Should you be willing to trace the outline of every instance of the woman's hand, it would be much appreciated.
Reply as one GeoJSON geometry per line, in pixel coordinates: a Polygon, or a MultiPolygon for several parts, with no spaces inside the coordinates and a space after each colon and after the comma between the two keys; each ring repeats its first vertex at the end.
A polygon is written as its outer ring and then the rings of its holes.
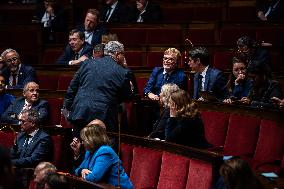
{"type": "Polygon", "coordinates": [[[243,73],[239,74],[235,81],[236,84],[240,84],[245,78],[246,77],[245,74],[241,74],[243,73]]]}
{"type": "Polygon", "coordinates": [[[151,100],[158,101],[159,100],[159,96],[154,94],[150,92],[149,94],[148,92],[148,96],[151,100]]]}
{"type": "Polygon", "coordinates": [[[81,172],[81,174],[82,178],[86,180],[86,178],[87,174],[91,173],[91,171],[87,169],[83,169],[81,172]]]}
{"type": "Polygon", "coordinates": [[[241,103],[249,105],[251,102],[251,100],[249,98],[245,97],[243,97],[240,101],[241,103]]]}
{"type": "Polygon", "coordinates": [[[232,104],[233,101],[229,98],[224,100],[223,99],[223,103],[230,104],[232,104]]]}
{"type": "Polygon", "coordinates": [[[172,101],[169,102],[170,112],[170,117],[177,117],[177,108],[176,104],[172,101]]]}
{"type": "Polygon", "coordinates": [[[71,142],[70,146],[73,151],[74,155],[74,157],[78,157],[80,154],[80,149],[81,143],[79,139],[75,137],[74,137],[72,142],[71,142]]]}

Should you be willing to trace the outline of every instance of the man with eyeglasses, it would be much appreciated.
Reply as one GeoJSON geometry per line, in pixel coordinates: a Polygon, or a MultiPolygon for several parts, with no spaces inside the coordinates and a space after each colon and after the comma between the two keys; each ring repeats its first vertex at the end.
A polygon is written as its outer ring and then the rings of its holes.
{"type": "Polygon", "coordinates": [[[156,67],[154,68],[150,77],[144,89],[144,92],[145,96],[152,100],[157,101],[159,101],[159,96],[161,89],[162,86],[167,83],[173,83],[177,85],[182,89],[186,91],[187,91],[187,88],[188,78],[182,69],[178,69],[177,65],[180,60],[181,55],[179,50],[178,50],[174,48],[169,48],[164,52],[163,63],[163,67],[156,67]]]}
{"type": "Polygon", "coordinates": [[[43,161],[52,161],[52,152],[53,147],[51,139],[49,135],[42,130],[39,126],[39,114],[36,110],[32,109],[23,110],[19,116],[21,131],[17,136],[14,145],[11,150],[11,158],[13,165],[19,168],[33,168],[39,163],[43,161]]]}
{"type": "Polygon", "coordinates": [[[45,124],[45,122],[48,118],[48,102],[39,98],[39,86],[37,83],[33,82],[29,82],[24,86],[23,91],[23,96],[18,98],[15,100],[13,102],[6,110],[2,115],[1,117],[1,121],[2,123],[15,124],[19,124],[19,120],[18,119],[21,112],[27,109],[34,109],[38,111],[39,115],[38,122],[42,124],[45,124]]]}
{"type": "Polygon", "coordinates": [[[14,89],[18,89],[23,88],[26,83],[33,81],[37,80],[36,79],[36,74],[34,69],[30,66],[22,64],[20,57],[17,51],[9,48],[4,51],[1,55],[6,63],[7,66],[5,70],[3,70],[3,74],[6,80],[6,82],[7,88],[14,89]]]}

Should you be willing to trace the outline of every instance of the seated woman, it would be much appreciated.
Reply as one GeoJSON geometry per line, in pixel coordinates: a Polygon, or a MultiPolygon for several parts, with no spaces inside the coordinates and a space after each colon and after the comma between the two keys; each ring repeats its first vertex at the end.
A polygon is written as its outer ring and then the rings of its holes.
{"type": "Polygon", "coordinates": [[[224,100],[223,102],[226,103],[230,103],[230,104],[236,101],[236,100],[240,100],[243,97],[247,97],[250,89],[251,89],[252,85],[252,80],[248,79],[246,69],[247,71],[247,66],[244,60],[240,57],[234,57],[232,61],[233,64],[231,76],[230,74],[229,79],[227,85],[226,84],[229,94],[230,94],[230,98],[224,100]]]}
{"type": "Polygon", "coordinates": [[[216,185],[213,189],[263,189],[263,187],[251,169],[248,163],[238,157],[234,157],[224,162],[219,171],[221,176],[216,185]]]}
{"type": "Polygon", "coordinates": [[[165,128],[167,120],[170,116],[169,101],[170,97],[172,93],[177,91],[181,89],[174,83],[170,83],[168,84],[164,84],[161,89],[160,98],[160,103],[163,109],[161,113],[160,117],[155,123],[153,127],[153,131],[150,133],[149,137],[152,138],[158,138],[162,140],[166,139],[165,138],[165,128]]]}
{"type": "Polygon", "coordinates": [[[192,103],[188,93],[184,90],[180,90],[171,94],[169,102],[170,113],[170,117],[167,122],[165,133],[165,137],[166,141],[172,142],[183,145],[199,148],[206,148],[210,147],[210,146],[205,137],[203,123],[197,108],[197,106],[193,101],[192,103]]]}
{"type": "MultiPolygon", "coordinates": [[[[118,186],[118,164],[119,158],[117,155],[109,145],[110,142],[107,136],[106,131],[103,127],[93,124],[85,127],[81,130],[80,135],[84,145],[86,151],[84,159],[80,166],[75,170],[75,174],[82,177],[84,180],[97,183],[105,183],[114,186],[118,186]]],[[[133,187],[131,182],[120,163],[119,171],[120,181],[120,187],[126,189],[132,189],[133,187]]]]}
{"type": "Polygon", "coordinates": [[[276,108],[277,106],[274,102],[272,98],[275,97],[282,99],[283,96],[281,87],[279,83],[279,82],[270,79],[270,75],[271,75],[269,68],[267,68],[267,64],[263,63],[259,61],[252,61],[248,66],[247,71],[248,69],[248,77],[252,79],[253,83],[253,85],[249,92],[248,97],[243,97],[240,101],[244,104],[251,105],[252,107],[263,108],[276,108]]]}

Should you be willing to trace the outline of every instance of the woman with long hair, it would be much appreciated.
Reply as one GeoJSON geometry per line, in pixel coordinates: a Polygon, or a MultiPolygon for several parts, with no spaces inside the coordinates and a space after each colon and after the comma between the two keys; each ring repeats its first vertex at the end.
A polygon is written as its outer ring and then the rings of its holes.
{"type": "Polygon", "coordinates": [[[107,136],[105,128],[101,127],[102,126],[92,124],[85,127],[81,130],[80,135],[84,145],[86,151],[84,159],[80,166],[75,170],[75,174],[82,177],[85,180],[92,182],[99,183],[103,183],[111,185],[115,187],[118,186],[118,175],[120,178],[120,187],[124,189],[132,189],[133,187],[131,182],[120,163],[119,170],[119,176],[118,173],[118,164],[119,158],[112,148],[109,146],[110,142],[109,138],[107,136]]]}
{"type": "Polygon", "coordinates": [[[169,102],[170,113],[170,117],[167,122],[165,136],[166,141],[172,142],[188,146],[199,148],[206,148],[210,147],[210,146],[205,137],[203,124],[202,120],[198,111],[197,104],[191,101],[189,95],[186,91],[182,90],[178,90],[171,95],[169,102]]]}

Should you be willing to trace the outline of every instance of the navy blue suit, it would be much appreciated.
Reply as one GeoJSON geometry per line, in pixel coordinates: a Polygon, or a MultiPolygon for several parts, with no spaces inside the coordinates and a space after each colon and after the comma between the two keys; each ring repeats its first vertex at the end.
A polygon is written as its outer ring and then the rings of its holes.
{"type": "MultiPolygon", "coordinates": [[[[114,131],[117,127],[117,117],[118,113],[117,106],[123,101],[132,97],[132,93],[129,80],[129,71],[119,65],[109,56],[97,59],[89,59],[84,61],[72,80],[65,96],[64,105],[66,109],[70,111],[69,119],[71,121],[82,120],[85,124],[96,118],[105,122],[108,131],[114,131]]],[[[85,125],[80,126],[84,127],[85,125]]]]}
{"type": "MultiPolygon", "coordinates": [[[[94,46],[101,43],[102,35],[106,34],[107,32],[106,28],[103,26],[99,24],[94,30],[93,32],[93,36],[91,41],[91,45],[94,46]]],[[[77,29],[82,32],[83,32],[84,34],[85,30],[84,24],[77,26],[77,29]]]]}
{"type": "Polygon", "coordinates": [[[13,165],[19,168],[24,167],[34,167],[39,163],[43,161],[51,161],[52,159],[53,146],[52,143],[50,136],[42,130],[40,128],[38,131],[31,140],[27,147],[24,146],[25,143],[27,138],[25,133],[21,132],[17,135],[15,144],[14,145],[11,150],[11,158],[13,165]]]}
{"type": "MultiPolygon", "coordinates": [[[[24,97],[20,97],[13,101],[13,102],[6,110],[2,115],[1,118],[1,122],[4,123],[14,124],[18,124],[19,122],[15,117],[14,115],[19,115],[23,108],[25,103],[25,99],[24,97]]],[[[47,120],[48,116],[48,102],[44,100],[40,99],[35,103],[33,104],[31,108],[37,110],[39,114],[39,122],[42,123],[47,120]]]]}
{"type": "MultiPolygon", "coordinates": [[[[71,48],[69,44],[68,44],[65,49],[63,54],[57,59],[56,63],[59,64],[64,65],[68,65],[70,60],[75,60],[75,53],[71,48]]],[[[93,47],[89,44],[86,42],[84,43],[82,48],[83,48],[82,52],[80,53],[80,57],[84,55],[85,55],[89,58],[93,57],[92,56],[92,53],[93,47]]]]}
{"type": "Polygon", "coordinates": [[[168,79],[165,79],[165,75],[163,74],[164,68],[160,67],[155,67],[152,72],[150,77],[144,89],[144,93],[145,95],[149,93],[150,92],[156,95],[159,95],[161,90],[161,88],[164,84],[169,83],[173,83],[177,85],[182,89],[186,91],[187,91],[188,78],[182,69],[177,69],[175,70],[170,74],[168,79]]]}
{"type": "Polygon", "coordinates": [[[4,112],[10,105],[15,98],[15,97],[9,94],[3,94],[1,95],[0,93],[0,116],[1,116],[3,112],[4,114],[4,112]]]}
{"type": "MultiPolygon", "coordinates": [[[[204,90],[204,91],[213,92],[213,93],[218,100],[222,100],[228,97],[228,94],[226,86],[227,81],[226,80],[221,71],[213,68],[208,67],[205,77],[204,90]]],[[[193,99],[197,99],[200,97],[198,93],[199,85],[199,73],[196,73],[194,77],[194,86],[193,99]]]]}
{"type": "Polygon", "coordinates": [[[18,76],[18,80],[17,85],[13,86],[10,86],[9,83],[10,71],[7,67],[3,72],[3,76],[5,77],[6,85],[8,85],[8,88],[15,89],[19,89],[25,87],[23,86],[29,82],[36,81],[36,73],[34,69],[30,66],[22,64],[21,65],[18,76]]]}
{"type": "MultiPolygon", "coordinates": [[[[126,5],[119,1],[118,1],[117,5],[114,10],[108,22],[114,23],[127,22],[128,22],[130,18],[129,19],[128,12],[129,14],[129,9],[126,5]]],[[[108,6],[105,5],[100,12],[101,13],[101,17],[103,22],[106,22],[107,18],[106,16],[108,11],[108,6]]]]}

